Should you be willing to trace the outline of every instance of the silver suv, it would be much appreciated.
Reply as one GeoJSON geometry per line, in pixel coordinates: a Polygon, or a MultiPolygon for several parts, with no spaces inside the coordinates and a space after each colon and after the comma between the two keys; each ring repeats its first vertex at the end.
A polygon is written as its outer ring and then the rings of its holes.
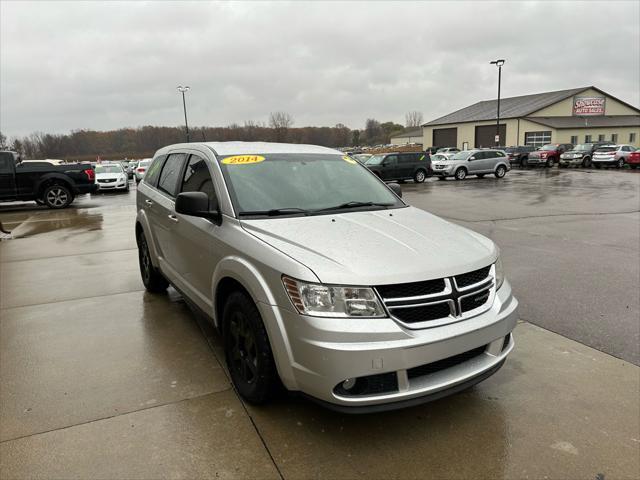
{"type": "Polygon", "coordinates": [[[445,160],[439,160],[432,163],[433,174],[443,180],[447,177],[453,177],[457,180],[463,180],[469,175],[475,175],[480,178],[484,177],[487,174],[493,174],[498,178],[504,177],[507,171],[511,170],[509,159],[505,152],[501,150],[483,149],[461,151],[445,160]]]}
{"type": "Polygon", "coordinates": [[[147,291],[160,293],[172,284],[194,309],[204,313],[221,332],[230,376],[239,394],[251,403],[265,403],[283,383],[287,390],[299,391],[332,408],[344,411],[372,411],[412,405],[460,391],[489,377],[500,368],[514,345],[511,333],[516,324],[518,303],[503,273],[497,246],[489,239],[404,203],[398,184],[386,185],[364,166],[339,151],[319,146],[264,143],[225,142],[180,144],[159,149],[138,189],[136,232],[142,278],[147,291]]]}

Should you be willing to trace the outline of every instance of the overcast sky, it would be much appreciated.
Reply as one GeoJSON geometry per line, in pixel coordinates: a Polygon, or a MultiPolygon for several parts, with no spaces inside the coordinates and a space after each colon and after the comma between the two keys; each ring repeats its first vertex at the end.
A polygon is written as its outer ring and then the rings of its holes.
{"type": "Polygon", "coordinates": [[[427,121],[473,103],[496,97],[497,69],[488,61],[504,57],[502,97],[593,85],[632,104],[640,105],[640,2],[421,2],[352,2],[242,3],[176,2],[18,2],[0,0],[0,129],[7,136],[24,135],[34,131],[67,132],[73,129],[110,129],[148,125],[180,125],[183,121],[181,99],[175,88],[179,83],[192,86],[187,98],[190,125],[218,126],[247,120],[267,121],[270,111],[289,111],[297,126],[331,126],[341,122],[352,128],[363,127],[367,117],[404,123],[404,114],[411,109],[421,111],[427,121]]]}

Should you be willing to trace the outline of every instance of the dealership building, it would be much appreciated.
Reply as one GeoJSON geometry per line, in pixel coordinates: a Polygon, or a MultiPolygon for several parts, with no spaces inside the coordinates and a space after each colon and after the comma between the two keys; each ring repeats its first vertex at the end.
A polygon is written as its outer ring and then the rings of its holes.
{"type": "MultiPolygon", "coordinates": [[[[591,86],[566,90],[535,94],[501,99],[500,106],[499,144],[503,146],[528,145],[538,147],[548,143],[587,143],[601,141],[639,146],[640,128],[640,109],[610,95],[595,87],[591,86]]],[[[497,99],[479,102],[424,124],[423,125],[423,146],[455,146],[462,149],[496,146],[497,99]]]]}

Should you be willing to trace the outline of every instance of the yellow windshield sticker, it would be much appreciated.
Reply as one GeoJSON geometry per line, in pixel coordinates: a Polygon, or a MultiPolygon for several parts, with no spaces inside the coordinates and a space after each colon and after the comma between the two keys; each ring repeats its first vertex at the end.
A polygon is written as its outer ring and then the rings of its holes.
{"type": "Polygon", "coordinates": [[[357,164],[357,161],[346,155],[342,157],[343,160],[349,163],[353,164],[357,164]]]}
{"type": "Polygon", "coordinates": [[[258,163],[264,161],[265,157],[257,155],[236,155],[238,156],[233,156],[225,158],[222,161],[223,164],[231,165],[248,164],[258,163]]]}

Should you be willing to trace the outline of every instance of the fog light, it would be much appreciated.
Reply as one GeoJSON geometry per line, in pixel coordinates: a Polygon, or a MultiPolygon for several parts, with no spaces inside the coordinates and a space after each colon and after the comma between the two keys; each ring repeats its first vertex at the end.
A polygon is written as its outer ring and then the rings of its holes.
{"type": "Polygon", "coordinates": [[[348,391],[354,387],[357,381],[357,379],[355,378],[348,378],[342,383],[342,387],[346,390],[348,391]]]}

